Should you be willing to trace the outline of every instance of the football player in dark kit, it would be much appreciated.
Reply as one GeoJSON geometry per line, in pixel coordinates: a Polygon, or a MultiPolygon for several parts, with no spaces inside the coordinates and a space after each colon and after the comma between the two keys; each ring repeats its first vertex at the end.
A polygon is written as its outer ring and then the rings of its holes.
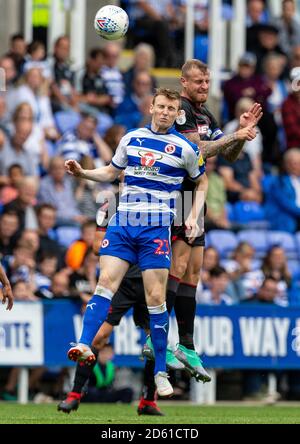
{"type": "MultiPolygon", "coordinates": [[[[210,73],[207,65],[196,59],[187,61],[183,66],[181,79],[182,91],[181,95],[182,107],[180,116],[176,121],[176,130],[181,133],[191,141],[199,146],[204,159],[220,154],[226,159],[233,162],[237,159],[246,141],[254,139],[256,135],[255,127],[262,116],[262,107],[256,102],[249,110],[240,117],[240,129],[229,136],[224,136],[213,116],[205,105],[208,97],[210,81],[210,73]],[[252,130],[245,130],[252,126],[252,130]]],[[[194,323],[196,307],[196,289],[202,264],[205,241],[204,234],[200,235],[190,244],[184,225],[173,227],[172,237],[172,264],[169,277],[167,299],[171,305],[173,300],[179,332],[179,343],[175,355],[197,379],[208,383],[211,379],[205,370],[199,357],[195,351],[193,338],[194,332],[194,323]]],[[[186,179],[183,184],[182,192],[195,190],[192,182],[186,179]]],[[[183,211],[187,212],[188,208],[184,209],[183,201],[183,211]]]]}

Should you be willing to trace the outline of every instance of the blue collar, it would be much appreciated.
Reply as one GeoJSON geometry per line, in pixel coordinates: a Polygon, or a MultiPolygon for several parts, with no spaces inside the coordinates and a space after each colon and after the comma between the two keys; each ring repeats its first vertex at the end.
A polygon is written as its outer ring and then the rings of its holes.
{"type": "Polygon", "coordinates": [[[160,133],[154,132],[151,128],[151,124],[149,124],[144,127],[148,129],[154,134],[159,135],[172,134],[176,131],[175,129],[175,125],[174,125],[168,129],[166,133],[160,133]]]}

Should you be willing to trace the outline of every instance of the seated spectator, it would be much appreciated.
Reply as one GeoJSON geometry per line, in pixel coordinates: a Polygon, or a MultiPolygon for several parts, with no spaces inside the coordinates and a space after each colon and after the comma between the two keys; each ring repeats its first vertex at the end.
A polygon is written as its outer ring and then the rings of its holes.
{"type": "Polygon", "coordinates": [[[19,193],[18,189],[18,185],[21,180],[24,179],[24,174],[21,165],[17,164],[12,164],[8,169],[8,174],[7,181],[6,185],[3,186],[0,191],[0,202],[4,205],[8,204],[9,203],[17,198],[19,193]]]}
{"type": "Polygon", "coordinates": [[[23,242],[27,244],[31,249],[33,253],[35,261],[36,259],[37,261],[37,252],[39,251],[40,247],[38,230],[36,229],[25,229],[22,233],[20,237],[20,242],[23,242]]]}
{"type": "Polygon", "coordinates": [[[18,239],[19,237],[18,232],[19,234],[19,220],[17,212],[12,210],[8,210],[0,215],[0,246],[1,256],[8,256],[12,255],[18,239]]]}
{"type": "MultiPolygon", "coordinates": [[[[246,141],[242,151],[246,152],[249,155],[254,169],[257,173],[258,177],[262,174],[262,165],[261,158],[263,147],[262,136],[260,131],[257,127],[257,134],[256,138],[251,141],[246,141]]],[[[238,100],[236,104],[235,113],[235,118],[226,124],[224,128],[224,134],[231,134],[238,130],[239,126],[239,121],[240,117],[243,113],[247,112],[254,103],[252,99],[246,97],[238,100]]]]}
{"type": "Polygon", "coordinates": [[[8,53],[5,55],[12,58],[14,62],[16,70],[16,75],[17,79],[20,78],[23,73],[24,65],[26,61],[26,58],[25,58],[27,50],[27,45],[23,35],[21,34],[15,34],[10,37],[10,47],[8,53]]]}
{"type": "Polygon", "coordinates": [[[300,229],[300,191],[299,187],[300,169],[300,149],[296,148],[287,151],[284,156],[284,161],[285,173],[275,178],[271,188],[269,192],[266,196],[265,211],[266,209],[266,216],[270,223],[270,228],[273,230],[281,230],[293,233],[300,229]]]}
{"type": "Polygon", "coordinates": [[[264,275],[261,269],[260,269],[255,265],[254,258],[255,251],[249,243],[245,242],[240,242],[234,251],[232,256],[233,260],[224,262],[223,263],[226,270],[234,284],[235,289],[240,301],[249,299],[255,294],[261,286],[264,279],[264,275]]]}
{"type": "Polygon", "coordinates": [[[54,140],[58,139],[58,133],[56,129],[48,94],[44,90],[44,78],[41,69],[35,68],[30,68],[24,75],[24,84],[17,89],[14,96],[14,109],[21,103],[27,102],[31,107],[33,112],[34,122],[35,123],[41,126],[47,139],[54,140]]]}
{"type": "Polygon", "coordinates": [[[30,155],[35,171],[35,175],[39,176],[41,172],[41,168],[47,171],[49,164],[49,156],[48,151],[46,145],[46,140],[44,132],[40,125],[34,122],[33,111],[29,103],[22,102],[16,108],[12,117],[13,126],[11,130],[13,135],[18,129],[19,123],[25,122],[29,125],[31,125],[31,132],[28,137],[23,146],[25,151],[30,155]]]}
{"type": "Polygon", "coordinates": [[[55,207],[57,211],[57,225],[67,225],[65,224],[77,225],[85,221],[86,217],[80,214],[75,197],[73,187],[73,180],[65,173],[64,159],[60,157],[53,157],[50,162],[49,174],[42,179],[41,182],[38,197],[38,201],[40,204],[45,203],[49,204],[55,207]]]}
{"type": "Polygon", "coordinates": [[[229,278],[224,268],[220,266],[216,266],[216,267],[210,270],[210,283],[209,288],[200,293],[199,297],[197,299],[197,303],[203,304],[214,305],[232,305],[234,302],[231,297],[230,293],[227,290],[229,283],[229,278]]]}
{"type": "Polygon", "coordinates": [[[218,158],[218,169],[219,173],[223,179],[226,188],[228,201],[234,203],[240,200],[245,201],[251,201],[260,203],[262,200],[262,195],[260,181],[257,171],[254,170],[250,157],[246,152],[242,151],[237,159],[233,164],[223,158],[218,158]]]}
{"type": "Polygon", "coordinates": [[[151,87],[151,93],[154,93],[157,86],[157,81],[155,77],[151,75],[151,70],[155,63],[155,55],[152,46],[148,44],[144,43],[139,43],[134,49],[134,56],[133,65],[126,71],[124,75],[124,79],[126,90],[126,95],[130,95],[132,89],[132,85],[134,80],[136,76],[139,72],[146,72],[150,75],[152,84],[151,87]]]}
{"type": "Polygon", "coordinates": [[[207,196],[206,200],[207,208],[207,212],[205,220],[205,225],[206,231],[213,229],[229,229],[231,225],[227,217],[225,204],[226,206],[227,200],[225,186],[224,182],[221,176],[215,172],[217,159],[214,157],[206,159],[206,173],[209,179],[209,183],[207,196]]]}
{"type": "Polygon", "coordinates": [[[82,266],[84,259],[85,255],[90,247],[92,249],[96,229],[96,225],[93,219],[83,224],[82,229],[82,234],[81,239],[77,240],[71,245],[67,251],[66,256],[66,262],[67,266],[71,268],[72,270],[76,271],[82,266]]]}
{"type": "Polygon", "coordinates": [[[96,270],[98,263],[99,259],[93,252],[92,248],[88,248],[85,254],[81,267],[76,271],[70,275],[70,294],[74,297],[80,297],[81,301],[85,304],[90,300],[94,293],[95,288],[97,283],[96,276],[96,270]]]}
{"type": "Polygon", "coordinates": [[[288,305],[287,301],[282,299],[281,294],[277,280],[271,277],[267,277],[263,282],[261,286],[255,294],[250,298],[243,302],[250,303],[265,303],[270,304],[270,303],[283,306],[287,306],[288,305]]]}
{"type": "Polygon", "coordinates": [[[110,114],[112,110],[112,97],[109,95],[103,79],[100,74],[102,66],[104,65],[104,56],[102,48],[94,48],[89,53],[89,57],[86,64],[86,68],[80,75],[78,82],[78,90],[80,94],[78,99],[80,103],[86,104],[96,111],[99,111],[110,114]]]}
{"type": "Polygon", "coordinates": [[[64,250],[55,239],[56,235],[54,229],[55,225],[56,227],[57,212],[55,207],[49,204],[43,204],[36,207],[36,212],[38,224],[38,228],[39,240],[40,247],[37,254],[38,262],[40,262],[45,253],[51,254],[55,255],[58,259],[60,268],[65,260],[63,258],[64,254],[64,250]]]}
{"type": "Polygon", "coordinates": [[[13,289],[14,300],[17,301],[29,301],[31,302],[38,301],[38,299],[34,294],[29,283],[25,281],[18,281],[14,284],[12,289],[13,289]]]}
{"type": "Polygon", "coordinates": [[[24,281],[29,284],[32,290],[34,289],[34,278],[36,266],[36,262],[34,258],[34,252],[31,246],[28,242],[24,241],[19,241],[13,251],[13,256],[5,256],[3,260],[3,265],[5,268],[8,277],[11,283],[14,284],[19,281],[24,281]]]}
{"type": "Polygon", "coordinates": [[[0,151],[0,175],[7,175],[9,167],[12,165],[17,164],[21,166],[23,171],[26,176],[34,176],[37,172],[34,164],[31,159],[30,154],[25,148],[25,144],[29,137],[32,131],[32,123],[28,121],[23,120],[19,120],[15,122],[15,131],[11,138],[5,140],[4,146],[0,151]]]}
{"type": "MultiPolygon", "coordinates": [[[[152,90],[152,83],[151,76],[145,71],[139,71],[133,81],[132,88],[132,92],[126,96],[124,100],[119,106],[116,110],[116,117],[115,119],[116,123],[124,126],[128,129],[139,127],[143,116],[141,109],[141,105],[144,99],[151,96],[152,90]]],[[[150,106],[145,112],[149,115],[150,106]]]]}
{"type": "Polygon", "coordinates": [[[300,23],[297,14],[295,0],[282,0],[282,13],[281,17],[276,18],[273,22],[279,30],[279,44],[286,54],[290,55],[293,47],[300,44],[300,23]]]}
{"type": "Polygon", "coordinates": [[[10,120],[9,116],[8,115],[7,105],[5,97],[5,94],[0,92],[0,147],[2,147],[4,143],[5,139],[5,135],[7,137],[9,136],[10,120]]]}
{"type": "Polygon", "coordinates": [[[41,256],[38,262],[38,268],[35,274],[35,287],[37,292],[45,290],[49,290],[51,286],[51,282],[58,268],[58,264],[57,255],[53,253],[45,252],[41,256]]]}
{"type": "Polygon", "coordinates": [[[71,65],[69,61],[70,57],[70,40],[68,36],[61,36],[55,41],[53,58],[50,62],[52,70],[52,75],[53,81],[51,85],[51,99],[52,109],[54,113],[59,111],[68,110],[73,110],[78,111],[78,96],[75,89],[75,73],[71,70],[71,65]]]}
{"type": "Polygon", "coordinates": [[[104,83],[109,95],[112,97],[113,101],[112,107],[115,108],[123,101],[125,93],[125,86],[123,76],[118,66],[120,59],[121,52],[121,48],[119,44],[115,42],[107,42],[104,47],[104,64],[101,69],[100,75],[104,81],[104,83]]]}
{"type": "Polygon", "coordinates": [[[292,91],[282,105],[282,110],[281,110],[286,139],[287,148],[300,147],[300,86],[300,68],[294,68],[290,74],[290,78],[292,82],[292,91]]]}
{"type": "Polygon", "coordinates": [[[175,55],[174,46],[171,34],[171,25],[172,21],[176,22],[176,14],[173,2],[169,0],[163,2],[139,0],[141,1],[130,0],[129,5],[129,13],[130,23],[134,23],[133,30],[132,28],[134,44],[137,44],[143,42],[151,43],[154,47],[156,58],[156,67],[174,67],[175,59],[175,55]],[[142,36],[139,35],[141,32],[142,36]]]}
{"type": "Polygon", "coordinates": [[[255,46],[249,47],[249,51],[255,54],[257,58],[256,73],[261,75],[263,71],[262,69],[265,58],[272,53],[282,58],[283,65],[287,65],[287,55],[282,49],[279,44],[279,31],[277,27],[272,24],[260,24],[256,26],[258,42],[255,46]]]}
{"type": "Polygon", "coordinates": [[[15,88],[15,84],[17,73],[15,64],[14,60],[11,56],[5,55],[0,58],[0,68],[5,72],[6,90],[4,96],[6,103],[6,118],[10,120],[13,110],[14,100],[15,88]]]}
{"type": "Polygon", "coordinates": [[[124,403],[131,403],[133,399],[133,390],[128,387],[120,389],[115,389],[113,386],[115,379],[116,370],[112,361],[114,356],[113,348],[110,344],[106,344],[103,349],[99,353],[97,362],[93,370],[93,373],[89,380],[89,385],[88,392],[84,397],[84,402],[113,403],[119,402],[124,403]]]}
{"type": "Polygon", "coordinates": [[[34,205],[36,204],[37,187],[37,182],[34,178],[30,177],[26,177],[19,181],[17,186],[18,192],[18,197],[4,206],[4,212],[12,210],[16,212],[18,216],[19,220],[19,231],[23,231],[25,229],[37,229],[37,221],[34,209],[34,205]]]}
{"type": "Polygon", "coordinates": [[[27,50],[27,54],[26,61],[24,67],[24,72],[26,72],[32,68],[37,68],[41,70],[44,78],[49,82],[52,77],[51,68],[48,60],[45,60],[46,54],[46,49],[44,43],[40,41],[33,41],[28,45],[27,50]]]}
{"type": "Polygon", "coordinates": [[[70,298],[69,283],[69,278],[68,274],[64,271],[60,271],[55,273],[52,279],[50,288],[45,288],[41,287],[37,292],[36,290],[36,296],[42,299],[59,299],[70,298]]]}
{"type": "Polygon", "coordinates": [[[204,249],[203,265],[201,271],[201,276],[200,280],[203,288],[205,289],[209,288],[210,280],[210,271],[214,268],[220,265],[220,259],[218,251],[213,247],[208,247],[204,249]]]}
{"type": "Polygon", "coordinates": [[[283,248],[277,246],[273,246],[268,252],[265,258],[263,259],[262,270],[266,278],[266,279],[270,277],[274,279],[278,282],[278,298],[283,304],[287,304],[288,293],[288,289],[291,285],[292,277],[288,269],[287,259],[284,252],[283,248]]]}
{"type": "Polygon", "coordinates": [[[109,146],[112,151],[114,154],[116,150],[122,137],[125,135],[126,131],[126,127],[125,127],[121,125],[114,125],[106,131],[104,138],[104,140],[108,146],[109,146]]]}
{"type": "Polygon", "coordinates": [[[93,116],[89,114],[85,114],[76,128],[65,133],[58,143],[57,148],[57,155],[62,157],[66,160],[71,158],[80,162],[82,161],[83,157],[88,156],[94,159],[97,168],[111,162],[112,156],[112,152],[108,145],[104,141],[97,132],[97,119],[93,116]]]}

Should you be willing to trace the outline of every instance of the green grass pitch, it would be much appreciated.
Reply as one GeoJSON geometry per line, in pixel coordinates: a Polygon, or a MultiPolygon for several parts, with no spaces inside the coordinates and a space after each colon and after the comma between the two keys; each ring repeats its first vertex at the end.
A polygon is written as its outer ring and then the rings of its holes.
{"type": "Polygon", "coordinates": [[[162,409],[166,416],[162,417],[140,416],[137,415],[135,405],[106,404],[82,404],[77,412],[73,412],[68,415],[57,411],[56,404],[43,404],[39,405],[29,404],[24,406],[13,403],[4,402],[0,404],[0,424],[106,424],[110,425],[117,424],[300,424],[300,411],[299,406],[255,406],[251,407],[241,406],[213,406],[209,407],[205,406],[181,405],[166,405],[160,403],[162,409]]]}

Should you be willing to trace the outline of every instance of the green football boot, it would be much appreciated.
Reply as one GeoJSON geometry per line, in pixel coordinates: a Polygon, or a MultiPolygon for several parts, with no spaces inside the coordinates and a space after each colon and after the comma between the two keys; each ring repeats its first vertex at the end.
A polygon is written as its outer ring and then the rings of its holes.
{"type": "MultiPolygon", "coordinates": [[[[169,347],[167,348],[166,357],[166,363],[168,368],[174,370],[181,370],[185,368],[185,365],[176,358],[171,348],[169,347]]],[[[142,356],[150,360],[155,360],[155,356],[152,342],[150,336],[148,336],[142,350],[142,356]]]]}
{"type": "Polygon", "coordinates": [[[179,361],[184,364],[185,368],[191,375],[193,377],[198,381],[202,381],[203,383],[212,381],[210,376],[203,367],[202,362],[195,350],[188,349],[182,345],[178,344],[177,348],[174,353],[174,354],[179,361]]]}

